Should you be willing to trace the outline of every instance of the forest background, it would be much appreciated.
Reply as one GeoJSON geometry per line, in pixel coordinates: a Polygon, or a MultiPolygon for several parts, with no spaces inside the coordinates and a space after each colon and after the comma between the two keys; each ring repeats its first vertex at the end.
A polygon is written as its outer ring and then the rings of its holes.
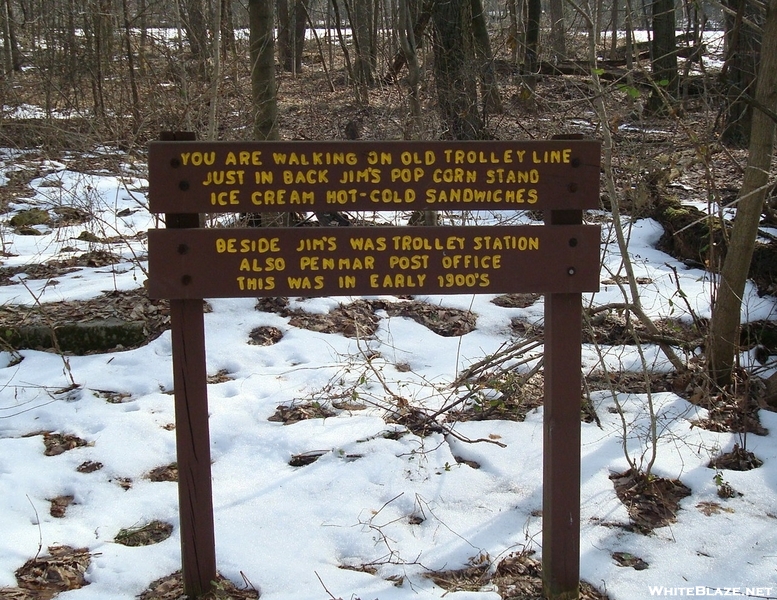
{"type": "MultiPolygon", "coordinates": [[[[46,2],[4,0],[1,13],[5,106],[39,106],[43,118],[5,120],[3,131],[10,147],[71,148],[107,142],[136,153],[163,131],[193,131],[202,139],[450,139],[527,138],[576,133],[604,139],[604,205],[615,213],[651,210],[672,233],[706,228],[686,257],[722,272],[707,354],[709,370],[717,384],[729,385],[736,352],[740,303],[762,213],[775,220],[767,198],[773,186],[769,173],[773,146],[777,68],[774,5],[749,0],[710,5],[675,1],[579,3],[559,0],[483,4],[480,0],[316,3],[309,0],[258,2],[183,0],[175,3],[121,0],[46,2]],[[666,210],[673,170],[687,160],[704,164],[710,209],[706,218],[666,210]],[[647,118],[670,119],[693,154],[687,157],[655,143],[652,152],[636,152],[622,124],[647,118]],[[735,171],[748,176],[721,186],[715,179],[716,157],[732,158],[735,171]],[[722,41],[722,63],[709,64],[707,34],[714,31],[722,41]],[[735,206],[739,217],[730,234],[722,209],[735,206]],[[543,82],[564,83],[560,98],[543,93],[543,82]],[[341,102],[317,104],[323,90],[340,93],[341,102]],[[733,155],[735,148],[748,148],[748,154],[733,155]],[[292,89],[302,89],[303,103],[292,89]]],[[[774,271],[759,257],[761,285],[768,285],[774,271]]],[[[640,319],[639,300],[632,286],[630,303],[640,319]]]]}
{"type": "MultiPolygon", "coordinates": [[[[777,350],[772,323],[740,327],[740,304],[747,275],[764,295],[775,293],[774,237],[763,227],[777,225],[772,161],[777,90],[777,3],[746,0],[725,3],[625,2],[582,3],[571,0],[483,3],[478,0],[373,2],[368,0],[245,2],[182,0],[175,2],[96,0],[41,1],[3,0],[0,16],[3,38],[0,139],[4,147],[33,152],[50,159],[106,147],[117,149],[117,159],[82,165],[85,171],[102,168],[119,173],[123,160],[144,161],[147,143],[164,131],[189,131],[206,140],[445,139],[545,139],[558,134],[578,134],[603,140],[602,206],[613,218],[623,262],[611,275],[623,291],[623,302],[610,307],[629,338],[657,341],[677,374],[703,391],[698,402],[725,397],[745,414],[751,397],[761,407],[777,405],[777,380],[740,368],[739,351],[756,348],[766,358],[777,350]],[[620,219],[652,217],[664,227],[661,249],[714,275],[712,319],[693,319],[692,332],[683,339],[653,322],[642,306],[620,219]]],[[[21,169],[2,190],[2,208],[23,197],[36,173],[21,169]]],[[[397,225],[416,221],[434,225],[433,215],[400,215],[397,225]]],[[[649,479],[651,465],[633,465],[640,478],[649,479]]],[[[309,215],[293,215],[296,225],[316,224],[309,215]]],[[[375,219],[375,215],[348,214],[350,221],[375,219]]],[[[21,231],[37,223],[18,221],[10,224],[21,231]]]]}

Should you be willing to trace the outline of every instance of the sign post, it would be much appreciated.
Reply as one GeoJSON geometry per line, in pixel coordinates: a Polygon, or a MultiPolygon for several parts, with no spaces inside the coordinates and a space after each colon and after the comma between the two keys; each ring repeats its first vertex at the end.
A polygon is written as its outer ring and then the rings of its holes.
{"type": "Polygon", "coordinates": [[[545,401],[543,467],[543,577],[546,598],[572,600],[579,596],[580,368],[582,292],[598,291],[600,227],[582,224],[582,211],[599,207],[600,143],[586,140],[446,142],[196,142],[190,134],[167,134],[149,146],[149,198],[151,211],[166,214],[166,229],[149,230],[149,296],[171,299],[171,311],[184,592],[194,598],[206,592],[216,575],[202,304],[204,297],[236,297],[539,292],[545,294],[545,401]],[[545,212],[544,226],[408,227],[200,228],[201,213],[325,212],[346,211],[528,210],[545,212]]]}
{"type": "MultiPolygon", "coordinates": [[[[204,333],[203,299],[187,299],[175,298],[170,300],[174,395],[176,430],[176,448],[178,472],[179,512],[182,557],[182,572],[185,595],[196,598],[208,592],[216,578],[215,540],[213,514],[210,444],[208,413],[206,357],[204,333]]],[[[168,231],[185,230],[200,227],[200,216],[180,206],[178,211],[165,213],[165,221],[168,231]]],[[[162,140],[193,140],[193,133],[183,132],[162,134],[162,140]]]]}

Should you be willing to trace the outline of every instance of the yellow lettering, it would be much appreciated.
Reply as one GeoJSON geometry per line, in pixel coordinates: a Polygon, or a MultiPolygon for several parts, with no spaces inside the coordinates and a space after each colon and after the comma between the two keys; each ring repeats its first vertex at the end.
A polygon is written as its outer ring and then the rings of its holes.
{"type": "Polygon", "coordinates": [[[226,239],[222,238],[216,238],[216,249],[217,253],[236,253],[237,251],[236,245],[237,239],[235,238],[230,238],[226,239]]]}

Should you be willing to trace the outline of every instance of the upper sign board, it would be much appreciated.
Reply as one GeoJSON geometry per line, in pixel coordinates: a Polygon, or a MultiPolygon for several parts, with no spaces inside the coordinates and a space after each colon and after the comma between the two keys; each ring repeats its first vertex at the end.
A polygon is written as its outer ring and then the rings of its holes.
{"type": "Polygon", "coordinates": [[[325,212],[338,210],[387,211],[438,210],[506,210],[593,209],[599,207],[600,142],[587,140],[554,140],[525,142],[511,141],[464,142],[458,141],[411,142],[397,141],[363,142],[201,142],[195,141],[151,142],[149,156],[150,210],[157,213],[274,212],[325,212]]]}

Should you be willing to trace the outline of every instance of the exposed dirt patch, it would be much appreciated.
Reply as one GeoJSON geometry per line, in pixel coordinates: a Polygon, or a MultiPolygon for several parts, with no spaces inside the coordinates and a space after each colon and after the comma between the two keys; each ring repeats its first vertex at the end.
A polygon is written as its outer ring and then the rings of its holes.
{"type": "Polygon", "coordinates": [[[57,206],[52,209],[52,212],[56,215],[52,222],[53,225],[59,227],[76,225],[85,223],[91,221],[94,216],[87,211],[77,207],[67,206],[57,206]]]}
{"type": "Polygon", "coordinates": [[[699,386],[688,400],[708,410],[708,418],[692,421],[692,425],[711,431],[719,432],[750,433],[763,436],[768,435],[768,430],[761,425],[759,415],[760,405],[757,399],[751,395],[746,385],[724,390],[711,390],[706,386],[699,386]]]}
{"type": "Polygon", "coordinates": [[[639,557],[627,552],[614,552],[611,556],[619,566],[626,567],[630,567],[636,570],[644,570],[649,567],[648,563],[639,557]]]}
{"type": "Polygon", "coordinates": [[[86,474],[90,473],[95,472],[103,468],[103,464],[99,462],[95,461],[86,461],[80,464],[77,468],[77,472],[86,474]]]}
{"type": "Polygon", "coordinates": [[[142,526],[122,529],[115,536],[114,541],[119,544],[132,547],[153,545],[161,542],[169,538],[173,530],[173,525],[158,520],[154,520],[142,526]]]}
{"type": "Polygon", "coordinates": [[[53,280],[57,277],[80,270],[85,267],[96,268],[118,263],[122,260],[120,256],[101,250],[97,250],[80,254],[71,258],[59,260],[53,260],[40,264],[31,264],[14,267],[0,267],[0,286],[18,283],[17,276],[22,273],[29,279],[34,280],[49,279],[53,280]]]}
{"type": "Polygon", "coordinates": [[[404,426],[410,432],[420,437],[424,437],[434,433],[439,433],[443,432],[443,427],[422,410],[404,401],[399,403],[394,410],[388,413],[384,418],[386,423],[392,423],[404,426]]]}
{"type": "MultiPolygon", "coordinates": [[[[149,588],[140,594],[139,600],[185,600],[189,597],[184,595],[183,581],[181,571],[172,574],[156,580],[150,584],[149,588]]],[[[252,585],[246,581],[246,587],[240,588],[222,576],[217,574],[213,590],[202,596],[200,600],[254,600],[259,598],[260,594],[252,585]]]]}
{"type": "Polygon", "coordinates": [[[327,333],[340,333],[346,337],[357,338],[371,337],[375,333],[379,321],[370,302],[363,300],[358,300],[350,304],[339,306],[325,315],[315,315],[307,313],[297,312],[292,314],[289,323],[293,326],[315,331],[327,333]]]}
{"type": "Polygon", "coordinates": [[[706,516],[711,516],[723,513],[733,514],[735,511],[731,508],[722,506],[721,504],[714,502],[704,501],[697,504],[695,508],[697,508],[700,512],[706,516]]]}
{"type": "Polygon", "coordinates": [[[121,404],[131,402],[133,398],[131,394],[127,392],[119,392],[108,390],[94,390],[99,397],[105,399],[107,403],[112,404],[121,404]]]}
{"type": "Polygon", "coordinates": [[[49,554],[29,560],[15,572],[18,588],[0,588],[0,598],[11,600],[48,600],[62,592],[83,587],[89,583],[84,576],[90,564],[90,554],[87,548],[75,549],[69,546],[52,546],[48,548],[49,554]]]}
{"type": "Polygon", "coordinates": [[[627,509],[634,529],[640,533],[647,534],[657,528],[665,526],[675,522],[680,501],[691,494],[691,490],[680,481],[652,476],[648,477],[641,473],[636,473],[631,469],[623,473],[610,475],[617,495],[627,509]]]}
{"type": "Polygon", "coordinates": [[[335,416],[335,412],[323,405],[316,402],[312,402],[288,406],[282,405],[278,406],[275,413],[267,419],[270,421],[281,422],[285,425],[292,424],[303,420],[319,418],[325,418],[335,416]]]}
{"type": "Polygon", "coordinates": [[[481,387],[483,392],[472,395],[467,409],[449,412],[446,420],[453,421],[500,420],[524,421],[529,413],[542,405],[544,400],[544,376],[539,373],[528,377],[510,370],[503,370],[491,376],[478,378],[472,385],[481,387]]]}
{"type": "Polygon", "coordinates": [[[375,310],[383,310],[390,316],[401,316],[410,318],[428,328],[439,335],[447,337],[463,335],[473,330],[476,323],[476,316],[471,312],[458,309],[432,305],[428,303],[418,301],[390,302],[379,300],[369,301],[360,299],[350,304],[340,306],[326,314],[312,314],[289,308],[287,298],[262,298],[257,303],[255,309],[290,317],[290,325],[314,331],[343,334],[347,337],[368,337],[373,335],[378,327],[379,319],[375,314],[375,310]]]}
{"type": "Polygon", "coordinates": [[[221,369],[213,374],[207,376],[206,380],[207,384],[216,384],[223,383],[234,380],[234,379],[226,369],[221,369]]]}
{"type": "Polygon", "coordinates": [[[747,450],[736,444],[730,452],[721,454],[710,461],[708,465],[709,468],[725,470],[748,471],[762,466],[763,461],[756,457],[753,452],[747,450]]]}
{"type": "Polygon", "coordinates": [[[595,371],[585,376],[585,381],[589,391],[611,390],[617,393],[644,394],[651,392],[674,391],[673,380],[674,373],[649,373],[637,372],[626,371],[622,372],[609,372],[595,371]]]}
{"type": "Polygon", "coordinates": [[[506,294],[498,296],[491,301],[495,305],[506,308],[525,308],[534,304],[543,296],[541,294],[531,293],[515,293],[513,294],[506,294]]]}
{"type": "MultiPolygon", "coordinates": [[[[447,411],[446,421],[510,420],[521,422],[525,420],[526,416],[544,403],[544,372],[540,370],[527,373],[520,373],[512,369],[500,369],[475,378],[467,379],[466,387],[467,391],[461,404],[466,404],[464,409],[447,411]]],[[[595,409],[588,398],[581,396],[581,421],[586,423],[599,422],[595,409]]]]}
{"type": "MultiPolygon", "coordinates": [[[[161,300],[150,300],[144,288],[130,291],[112,291],[90,300],[47,303],[41,306],[23,306],[5,305],[0,308],[0,319],[8,330],[23,332],[38,328],[57,331],[61,350],[76,353],[102,352],[115,348],[118,341],[124,349],[139,347],[156,338],[170,326],[169,301],[161,300]],[[111,329],[109,335],[101,336],[89,330],[90,325],[111,329]],[[72,329],[72,350],[68,350],[69,338],[72,329]]],[[[52,347],[51,334],[34,337],[37,344],[43,344],[48,338],[48,343],[43,349],[52,347]]],[[[16,347],[13,340],[8,340],[12,347],[16,347]]],[[[19,334],[13,334],[18,344],[19,334]]]]}
{"type": "Polygon", "coordinates": [[[283,338],[283,332],[278,328],[270,326],[261,326],[253,329],[249,334],[249,339],[248,343],[252,345],[267,346],[276,344],[283,338]]]}
{"type": "Polygon", "coordinates": [[[176,461],[167,465],[157,467],[151,470],[148,475],[148,479],[153,482],[174,482],[178,481],[178,466],[176,461]]]}
{"type": "MultiPolygon", "coordinates": [[[[511,554],[498,563],[495,570],[487,559],[478,564],[462,569],[428,573],[426,576],[436,584],[449,592],[458,591],[481,591],[483,587],[490,584],[496,586],[501,597],[507,600],[543,600],[542,566],[540,561],[532,557],[531,553],[524,552],[511,554]]],[[[579,600],[608,600],[608,596],[602,593],[586,582],[580,582],[579,600]]]]}
{"type": "Polygon", "coordinates": [[[320,457],[329,453],[329,450],[317,450],[313,451],[310,451],[293,455],[289,461],[288,464],[293,467],[300,467],[309,465],[315,463],[320,457]]]}
{"type": "Polygon", "coordinates": [[[525,338],[543,335],[544,329],[542,325],[538,325],[519,317],[515,317],[511,319],[510,325],[513,335],[520,338],[527,337],[525,338]]]}
{"type": "Polygon", "coordinates": [[[61,495],[49,500],[50,504],[50,515],[55,518],[62,518],[65,516],[67,509],[74,501],[74,496],[70,495],[61,495]]]}
{"type": "Polygon", "coordinates": [[[44,453],[47,456],[56,456],[79,447],[87,446],[88,442],[74,435],[48,432],[44,432],[43,439],[45,448],[44,453]]]}
{"type": "MultiPolygon", "coordinates": [[[[664,343],[691,351],[703,345],[703,335],[696,325],[677,320],[667,319],[654,320],[654,324],[658,330],[657,334],[648,332],[644,325],[633,317],[627,319],[622,312],[601,312],[584,321],[582,329],[582,342],[588,344],[596,344],[608,346],[664,343]]],[[[515,334],[521,336],[541,335],[544,331],[543,327],[516,316],[511,321],[511,327],[515,334]]]]}
{"type": "Polygon", "coordinates": [[[313,314],[298,310],[289,309],[288,298],[262,298],[257,301],[256,310],[275,313],[284,316],[290,317],[289,324],[295,327],[325,333],[339,333],[347,337],[370,337],[375,333],[379,320],[370,301],[358,300],[347,305],[342,304],[326,314],[313,314]]]}
{"type": "Polygon", "coordinates": [[[255,310],[265,312],[279,314],[283,316],[287,316],[292,313],[289,307],[289,302],[287,297],[263,297],[258,299],[255,305],[255,310]]]}
{"type": "Polygon", "coordinates": [[[603,345],[633,345],[637,343],[666,343],[680,348],[693,349],[698,347],[703,343],[702,335],[694,325],[678,320],[666,319],[654,320],[658,333],[648,332],[644,325],[632,315],[629,319],[623,312],[606,312],[593,315],[583,327],[583,343],[595,343],[603,345]]]}
{"type": "Polygon", "coordinates": [[[476,315],[469,311],[433,305],[428,303],[417,301],[386,303],[381,307],[391,316],[400,316],[409,318],[426,327],[438,335],[445,337],[451,337],[464,335],[475,329],[476,321],[476,315]]]}

